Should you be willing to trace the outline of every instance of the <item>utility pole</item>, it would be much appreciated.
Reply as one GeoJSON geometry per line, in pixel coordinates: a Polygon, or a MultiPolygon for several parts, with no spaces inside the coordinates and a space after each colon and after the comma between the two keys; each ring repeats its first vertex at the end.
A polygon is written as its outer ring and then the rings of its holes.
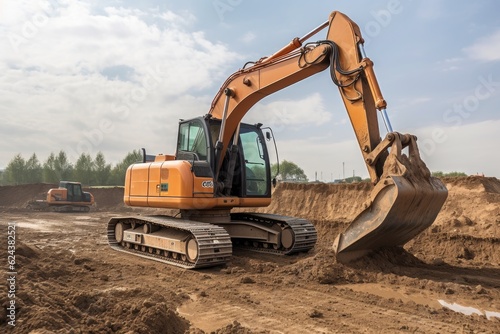
{"type": "Polygon", "coordinates": [[[341,163],[343,164],[343,178],[345,181],[345,162],[341,163]]]}

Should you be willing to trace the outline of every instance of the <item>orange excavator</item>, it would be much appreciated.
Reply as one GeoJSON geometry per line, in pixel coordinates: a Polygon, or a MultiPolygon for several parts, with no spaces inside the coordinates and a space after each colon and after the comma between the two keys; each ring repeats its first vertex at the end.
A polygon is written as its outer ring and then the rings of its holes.
{"type": "Polygon", "coordinates": [[[233,246],[266,253],[285,254],[307,251],[314,246],[317,236],[314,226],[304,219],[273,214],[262,214],[247,212],[231,212],[233,208],[248,207],[264,207],[270,204],[272,179],[266,141],[271,139],[271,133],[259,124],[253,125],[242,123],[243,118],[253,105],[266,96],[329,68],[333,82],[338,88],[348,114],[374,187],[369,201],[347,229],[336,238],[333,247],[339,262],[348,262],[378,248],[403,245],[431,225],[439,212],[447,196],[447,189],[440,180],[433,178],[420,157],[415,136],[393,131],[386,112],[386,104],[376,79],[372,61],[365,56],[360,28],[344,14],[334,11],[327,21],[303,37],[293,39],[291,43],[272,55],[246,65],[227,79],[218,91],[206,116],[180,121],[176,154],[149,156],[144,152],[142,162],[131,165],[126,172],[124,203],[131,206],[178,209],[180,216],[132,216],[111,218],[108,224],[108,240],[111,247],[120,251],[186,268],[199,268],[225,263],[231,255],[233,246]],[[324,28],[328,28],[326,39],[315,42],[304,42],[324,28]],[[388,132],[383,140],[380,135],[377,112],[381,112],[388,132]],[[401,151],[407,147],[407,155],[401,151]]]}
{"type": "Polygon", "coordinates": [[[45,200],[34,200],[29,202],[27,207],[32,210],[41,211],[70,212],[89,212],[92,205],[94,205],[94,198],[92,194],[88,192],[82,191],[82,187],[80,182],[66,181],[60,181],[58,188],[52,188],[47,192],[45,200]]]}

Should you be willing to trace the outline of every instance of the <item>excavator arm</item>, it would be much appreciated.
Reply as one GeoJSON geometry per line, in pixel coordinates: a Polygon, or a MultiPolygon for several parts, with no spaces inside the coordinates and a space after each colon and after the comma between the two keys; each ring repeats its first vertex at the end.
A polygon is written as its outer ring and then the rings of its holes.
{"type": "Polygon", "coordinates": [[[338,88],[348,114],[371,179],[375,186],[364,210],[358,215],[347,229],[336,238],[334,245],[338,260],[346,262],[361,256],[374,249],[385,246],[400,246],[413,238],[433,223],[447,196],[447,190],[440,180],[431,177],[428,169],[420,158],[415,135],[394,133],[386,115],[386,102],[381,93],[373,68],[373,62],[364,55],[363,42],[359,26],[343,14],[334,10],[326,22],[300,39],[296,38],[289,44],[271,56],[260,60],[236,72],[227,79],[213,100],[209,113],[213,118],[221,119],[221,129],[216,145],[215,182],[223,166],[222,162],[231,143],[231,138],[237,138],[240,122],[253,105],[266,96],[329,68],[333,82],[338,88]],[[324,28],[329,28],[325,40],[303,44],[307,39],[324,28]],[[388,131],[385,139],[381,139],[378,123],[377,110],[381,111],[388,131]],[[401,153],[408,146],[408,155],[401,153]]]}

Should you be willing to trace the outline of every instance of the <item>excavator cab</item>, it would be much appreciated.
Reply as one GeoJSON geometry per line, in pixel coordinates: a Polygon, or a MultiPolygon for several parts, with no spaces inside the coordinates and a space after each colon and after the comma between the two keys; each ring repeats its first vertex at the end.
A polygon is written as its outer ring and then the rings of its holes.
{"type": "Polygon", "coordinates": [[[70,202],[79,202],[84,201],[83,198],[83,193],[81,188],[81,184],[77,182],[61,181],[60,180],[59,187],[59,188],[63,188],[67,190],[67,196],[66,200],[70,202]]]}
{"type": "Polygon", "coordinates": [[[270,164],[265,138],[259,124],[255,125],[241,123],[237,141],[231,140],[231,145],[222,159],[222,165],[216,177],[217,171],[216,146],[221,124],[220,120],[203,117],[180,121],[179,127],[177,145],[176,160],[187,160],[192,162],[193,166],[205,166],[216,179],[215,196],[234,196],[242,198],[251,197],[271,197],[270,164]]]}

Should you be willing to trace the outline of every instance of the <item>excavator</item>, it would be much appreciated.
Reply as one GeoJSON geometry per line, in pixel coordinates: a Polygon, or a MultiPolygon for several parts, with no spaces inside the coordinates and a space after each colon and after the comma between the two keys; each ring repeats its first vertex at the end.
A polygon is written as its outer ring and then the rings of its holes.
{"type": "Polygon", "coordinates": [[[82,191],[82,187],[80,182],[68,181],[59,181],[59,188],[53,188],[48,191],[45,200],[33,200],[28,203],[27,208],[37,211],[71,212],[89,212],[92,205],[94,205],[94,196],[88,192],[82,191]]]}
{"type": "Polygon", "coordinates": [[[175,155],[147,155],[144,149],[142,162],[130,165],[125,176],[124,203],[129,206],[176,209],[177,215],[134,216],[114,217],[109,220],[107,230],[109,246],[119,251],[189,269],[225,264],[231,256],[233,247],[268,253],[286,255],[310,250],[316,243],[317,233],[312,223],[305,219],[280,215],[245,212],[234,208],[263,207],[270,205],[272,180],[266,140],[270,141],[273,135],[260,124],[251,125],[242,122],[243,116],[262,98],[329,68],[333,83],[337,86],[348,114],[370,177],[374,185],[372,192],[362,211],[333,242],[333,249],[339,262],[348,263],[382,247],[402,246],[432,224],[447,197],[447,189],[439,179],[431,177],[430,172],[420,157],[416,136],[393,131],[386,110],[387,103],[383,97],[374,72],[373,63],[366,55],[363,46],[364,41],[358,25],[341,12],[333,11],[325,22],[301,38],[295,38],[287,45],[270,56],[248,63],[244,67],[228,77],[215,96],[207,114],[197,118],[180,121],[175,155]],[[387,128],[385,138],[381,138],[377,112],[380,112],[387,128]],[[315,42],[306,41],[327,27],[326,38],[315,42]]]}

